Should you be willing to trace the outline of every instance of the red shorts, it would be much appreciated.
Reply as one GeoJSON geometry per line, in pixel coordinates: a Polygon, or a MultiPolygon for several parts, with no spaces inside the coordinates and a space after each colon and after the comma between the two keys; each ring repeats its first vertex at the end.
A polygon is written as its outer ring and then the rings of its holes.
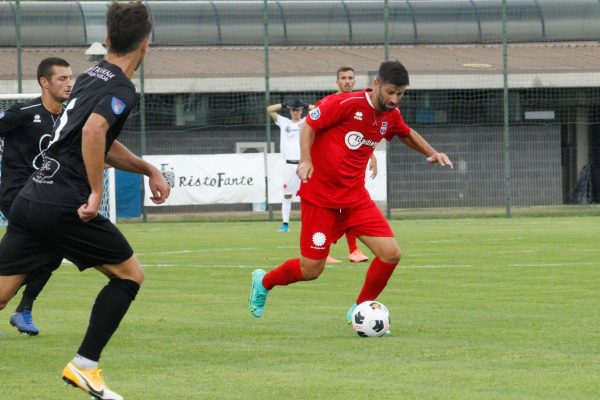
{"type": "Polygon", "coordinates": [[[331,243],[335,243],[345,232],[356,236],[393,237],[394,235],[387,221],[375,203],[371,200],[355,207],[343,209],[331,209],[318,206],[301,198],[301,216],[302,224],[301,228],[300,247],[302,256],[315,260],[325,259],[329,253],[331,243]]]}

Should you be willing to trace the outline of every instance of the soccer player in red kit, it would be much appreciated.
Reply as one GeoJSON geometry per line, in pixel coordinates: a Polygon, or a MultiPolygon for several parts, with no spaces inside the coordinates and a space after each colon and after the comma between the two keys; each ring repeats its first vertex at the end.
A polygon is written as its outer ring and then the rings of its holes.
{"type": "Polygon", "coordinates": [[[446,154],[437,151],[415,131],[404,123],[398,104],[409,83],[408,72],[398,60],[381,63],[372,89],[337,95],[310,112],[300,134],[301,156],[297,171],[302,182],[300,190],[302,223],[300,242],[301,257],[288,260],[268,273],[261,269],[252,272],[252,285],[249,301],[249,308],[254,317],[262,317],[268,292],[275,286],[284,286],[300,281],[315,280],[323,272],[330,245],[336,241],[346,232],[356,235],[373,253],[375,257],[368,268],[365,281],[355,303],[350,308],[347,315],[349,321],[356,305],[369,300],[375,300],[384,289],[400,259],[401,253],[390,226],[364,186],[367,163],[377,144],[383,139],[390,140],[396,135],[410,148],[425,155],[428,162],[452,167],[452,163],[446,154]]]}
{"type": "MultiPolygon", "coordinates": [[[[335,93],[325,97],[317,102],[315,107],[318,106],[332,98],[338,94],[352,92],[356,82],[355,77],[355,72],[353,68],[348,66],[341,66],[336,73],[336,84],[339,90],[335,93]]],[[[349,261],[354,262],[364,262],[368,261],[368,257],[363,253],[357,245],[357,238],[347,231],[345,236],[346,236],[349,252],[349,261]]],[[[369,170],[371,174],[371,178],[375,178],[377,174],[377,160],[374,153],[372,153],[370,159],[369,166],[369,170]]],[[[328,263],[337,262],[341,262],[329,256],[328,259],[328,263]]]]}

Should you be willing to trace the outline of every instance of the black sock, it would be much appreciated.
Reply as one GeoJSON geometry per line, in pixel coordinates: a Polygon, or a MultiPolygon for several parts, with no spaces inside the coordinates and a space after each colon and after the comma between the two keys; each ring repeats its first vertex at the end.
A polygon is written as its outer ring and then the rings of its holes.
{"type": "Polygon", "coordinates": [[[45,272],[35,276],[35,278],[27,282],[20,302],[15,311],[21,313],[26,310],[31,311],[35,300],[46,284],[50,278],[53,272],[45,272]]]}
{"type": "Polygon", "coordinates": [[[16,309],[15,312],[19,313],[23,313],[26,309],[27,310],[31,311],[33,306],[34,299],[32,299],[24,294],[23,293],[21,300],[16,309]]]}
{"type": "Polygon", "coordinates": [[[122,319],[126,313],[131,303],[135,298],[140,286],[140,285],[133,281],[124,279],[112,278],[106,286],[99,293],[93,306],[87,331],[82,343],[77,353],[82,356],[94,361],[98,361],[102,351],[118,327],[122,319]]]}

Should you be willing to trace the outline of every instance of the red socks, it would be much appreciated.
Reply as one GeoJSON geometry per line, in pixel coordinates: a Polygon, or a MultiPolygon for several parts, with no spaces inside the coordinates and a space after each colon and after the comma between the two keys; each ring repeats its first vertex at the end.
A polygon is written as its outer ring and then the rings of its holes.
{"type": "MultiPolygon", "coordinates": [[[[387,263],[383,262],[377,258],[375,258],[368,269],[363,287],[355,304],[359,304],[365,301],[376,299],[386,286],[389,279],[393,273],[397,263],[387,263]]],[[[267,273],[263,278],[262,284],[267,290],[271,290],[274,286],[285,286],[300,281],[304,281],[300,266],[300,258],[286,260],[283,264],[267,273]]]]}
{"type": "Polygon", "coordinates": [[[346,238],[348,245],[350,255],[353,252],[358,249],[357,245],[357,241],[356,236],[346,233],[346,238]]]}
{"type": "Polygon", "coordinates": [[[377,258],[374,258],[367,272],[364,284],[356,301],[356,305],[365,301],[374,300],[376,299],[386,286],[388,281],[392,274],[397,264],[397,263],[392,264],[383,262],[377,258]]]}
{"type": "Polygon", "coordinates": [[[304,280],[300,266],[300,258],[296,258],[285,261],[283,264],[267,273],[263,278],[262,284],[267,290],[271,290],[275,286],[285,286],[295,282],[302,281],[304,280]]]}

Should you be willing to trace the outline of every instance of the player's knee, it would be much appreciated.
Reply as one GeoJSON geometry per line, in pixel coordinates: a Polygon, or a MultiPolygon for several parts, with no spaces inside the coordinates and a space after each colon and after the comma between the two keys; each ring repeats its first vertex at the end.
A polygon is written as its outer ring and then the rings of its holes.
{"type": "Polygon", "coordinates": [[[292,199],[292,195],[290,194],[285,194],[284,197],[284,199],[288,200],[292,199]]]}
{"type": "Polygon", "coordinates": [[[386,263],[395,264],[399,263],[401,258],[401,252],[400,250],[397,246],[396,248],[392,248],[386,251],[379,257],[378,258],[382,261],[386,263]]]}
{"type": "Polygon", "coordinates": [[[139,284],[141,286],[143,282],[145,277],[145,273],[144,269],[140,265],[131,272],[129,279],[139,284]]]}
{"type": "Polygon", "coordinates": [[[5,297],[0,295],[0,310],[4,309],[7,305],[10,299],[11,298],[5,298],[5,297]]]}
{"type": "Polygon", "coordinates": [[[314,280],[318,278],[322,272],[322,270],[316,270],[313,269],[309,270],[303,271],[303,276],[306,281],[309,281],[314,280]]]}
{"type": "Polygon", "coordinates": [[[145,273],[143,268],[134,255],[133,257],[121,264],[116,267],[110,270],[111,275],[116,277],[120,279],[125,279],[133,281],[140,285],[144,282],[145,273]]]}
{"type": "Polygon", "coordinates": [[[304,280],[308,281],[317,279],[320,276],[324,269],[324,261],[322,265],[317,261],[309,263],[305,264],[301,264],[301,269],[304,280]]]}

